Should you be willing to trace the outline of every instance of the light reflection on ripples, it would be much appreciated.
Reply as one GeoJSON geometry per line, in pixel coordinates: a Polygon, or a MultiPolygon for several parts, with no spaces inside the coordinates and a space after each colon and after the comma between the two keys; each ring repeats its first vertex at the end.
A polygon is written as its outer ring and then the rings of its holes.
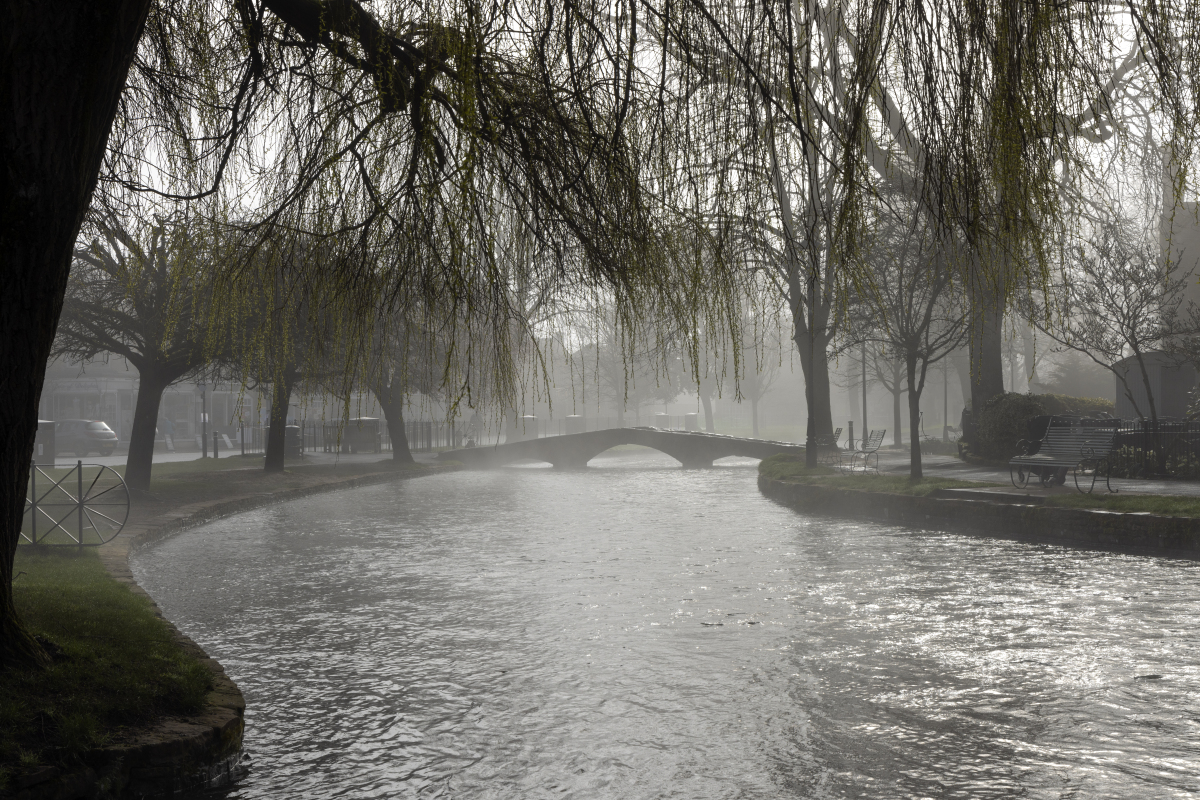
{"type": "Polygon", "coordinates": [[[135,556],[135,573],[172,620],[222,662],[247,696],[247,743],[254,769],[230,797],[660,798],[959,797],[1110,798],[1183,796],[1200,789],[1200,673],[1194,661],[1200,620],[1200,574],[1191,562],[1073,551],[801,516],[759,496],[750,466],[681,471],[664,457],[631,455],[602,460],[586,472],[523,469],[446,475],[313,498],[238,516],[170,539],[135,556]]]}

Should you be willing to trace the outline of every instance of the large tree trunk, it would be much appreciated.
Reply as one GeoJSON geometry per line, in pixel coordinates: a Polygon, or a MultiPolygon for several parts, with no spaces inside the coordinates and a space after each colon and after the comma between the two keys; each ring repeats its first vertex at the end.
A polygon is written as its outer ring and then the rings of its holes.
{"type": "Polygon", "coordinates": [[[950,357],[959,380],[961,396],[965,404],[970,404],[972,397],[971,358],[968,350],[956,350],[950,357]]]}
{"type": "Polygon", "coordinates": [[[812,434],[817,435],[832,433],[833,429],[830,392],[831,386],[829,375],[827,351],[827,343],[819,338],[811,344],[808,334],[797,333],[794,340],[799,352],[803,374],[806,384],[806,395],[809,399],[808,416],[811,422],[812,434]],[[810,356],[810,343],[814,351],[810,356]]]}
{"type": "Polygon", "coordinates": [[[393,453],[393,464],[410,464],[415,463],[408,444],[403,413],[403,391],[394,383],[389,385],[371,387],[383,412],[387,425],[393,453]]]}
{"type": "Polygon", "coordinates": [[[921,388],[917,383],[917,360],[915,356],[910,354],[906,359],[906,368],[908,391],[908,403],[910,434],[910,480],[916,482],[923,479],[923,469],[921,449],[921,442],[919,434],[920,426],[920,404],[921,388]]]}
{"type": "Polygon", "coordinates": [[[73,246],[94,189],[120,94],[150,6],[147,0],[64,0],[48,3],[17,0],[0,4],[0,137],[0,272],[4,277],[4,291],[0,293],[0,539],[0,666],[21,663],[46,663],[46,655],[18,621],[12,598],[13,561],[18,542],[44,372],[63,300],[73,246]]]}
{"type": "Polygon", "coordinates": [[[162,395],[171,381],[169,376],[161,375],[149,369],[139,369],[139,387],[130,437],[125,474],[125,481],[131,490],[148,492],[151,480],[155,435],[162,395]]]}
{"type": "Polygon", "coordinates": [[[264,463],[264,471],[270,473],[280,473],[284,471],[285,463],[286,428],[287,414],[295,378],[290,371],[274,383],[272,389],[272,404],[264,463]]]}
{"type": "Polygon", "coordinates": [[[974,329],[971,341],[971,393],[973,413],[976,419],[987,401],[1004,393],[1003,336],[1003,312],[985,305],[975,308],[973,324],[974,329]]]}
{"type": "Polygon", "coordinates": [[[705,417],[705,421],[706,431],[710,433],[715,433],[715,428],[711,398],[707,394],[702,394],[700,398],[705,417]]]}
{"type": "Polygon", "coordinates": [[[892,372],[894,431],[893,440],[894,446],[901,446],[903,442],[902,433],[902,428],[903,420],[901,408],[902,383],[901,382],[902,377],[899,360],[893,362],[893,367],[892,372]]]}

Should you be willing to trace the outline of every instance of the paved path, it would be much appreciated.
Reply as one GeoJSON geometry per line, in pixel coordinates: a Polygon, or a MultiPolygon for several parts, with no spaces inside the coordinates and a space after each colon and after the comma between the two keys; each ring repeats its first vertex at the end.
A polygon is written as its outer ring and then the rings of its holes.
{"type": "MultiPolygon", "coordinates": [[[[926,476],[1003,483],[1013,491],[1008,468],[971,465],[952,456],[931,456],[923,456],[923,466],[926,476]]],[[[1114,478],[1110,484],[1121,492],[1200,497],[1200,483],[1187,481],[1167,480],[1141,480],[1114,478]]],[[[880,472],[895,474],[906,474],[909,468],[909,458],[907,453],[880,451],[880,472]]],[[[1069,473],[1066,485],[1047,490],[1032,484],[1024,491],[1034,495],[1076,491],[1069,473]]],[[[1098,484],[1097,493],[1103,493],[1103,487],[1098,484]]]]}

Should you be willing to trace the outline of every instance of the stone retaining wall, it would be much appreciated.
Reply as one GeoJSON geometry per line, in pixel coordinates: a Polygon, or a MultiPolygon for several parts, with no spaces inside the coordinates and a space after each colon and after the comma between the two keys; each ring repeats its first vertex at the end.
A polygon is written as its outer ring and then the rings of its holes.
{"type": "MultiPolygon", "coordinates": [[[[241,764],[245,703],[240,691],[218,663],[164,618],[181,648],[198,658],[212,673],[214,687],[203,710],[194,716],[165,718],[149,728],[123,735],[113,744],[85,755],[85,769],[67,774],[51,766],[15,778],[11,800],[98,800],[102,798],[157,798],[229,783],[244,772],[241,764]]],[[[450,471],[458,466],[441,466],[409,471],[389,471],[271,493],[260,493],[191,504],[141,524],[130,525],[113,541],[99,549],[101,560],[111,575],[148,600],[161,618],[161,611],[134,579],[127,560],[134,550],[172,534],[245,511],[322,492],[330,492],[450,471]]]]}
{"type": "Polygon", "coordinates": [[[768,479],[760,475],[758,483],[763,494],[790,507],[809,512],[877,521],[920,528],[975,534],[1026,541],[1069,545],[1082,548],[1194,558],[1200,558],[1200,519],[1013,503],[999,503],[982,500],[941,498],[891,494],[813,485],[768,479]]]}

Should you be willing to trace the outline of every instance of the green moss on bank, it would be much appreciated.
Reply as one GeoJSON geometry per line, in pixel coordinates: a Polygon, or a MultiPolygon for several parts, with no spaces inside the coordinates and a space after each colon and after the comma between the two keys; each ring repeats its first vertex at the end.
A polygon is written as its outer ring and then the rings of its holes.
{"type": "Polygon", "coordinates": [[[905,475],[847,473],[827,467],[808,468],[798,457],[786,454],[780,454],[763,460],[759,467],[760,475],[770,479],[856,490],[894,494],[924,496],[937,489],[952,488],[979,488],[1001,484],[940,478],[926,478],[916,484],[905,475]]]}
{"type": "Polygon", "coordinates": [[[108,575],[94,550],[18,548],[13,591],[20,617],[53,655],[53,665],[47,670],[0,670],[0,788],[8,776],[40,764],[69,766],[84,752],[99,745],[124,726],[144,724],[164,715],[193,713],[201,709],[212,686],[211,674],[199,660],[180,649],[166,623],[155,614],[150,603],[108,575]]]}
{"type": "Polygon", "coordinates": [[[1064,507],[1093,509],[1127,513],[1148,513],[1169,516],[1200,518],[1200,498],[1168,495],[1112,494],[1088,494],[1072,493],[1046,496],[1045,504],[1064,507]]]}

